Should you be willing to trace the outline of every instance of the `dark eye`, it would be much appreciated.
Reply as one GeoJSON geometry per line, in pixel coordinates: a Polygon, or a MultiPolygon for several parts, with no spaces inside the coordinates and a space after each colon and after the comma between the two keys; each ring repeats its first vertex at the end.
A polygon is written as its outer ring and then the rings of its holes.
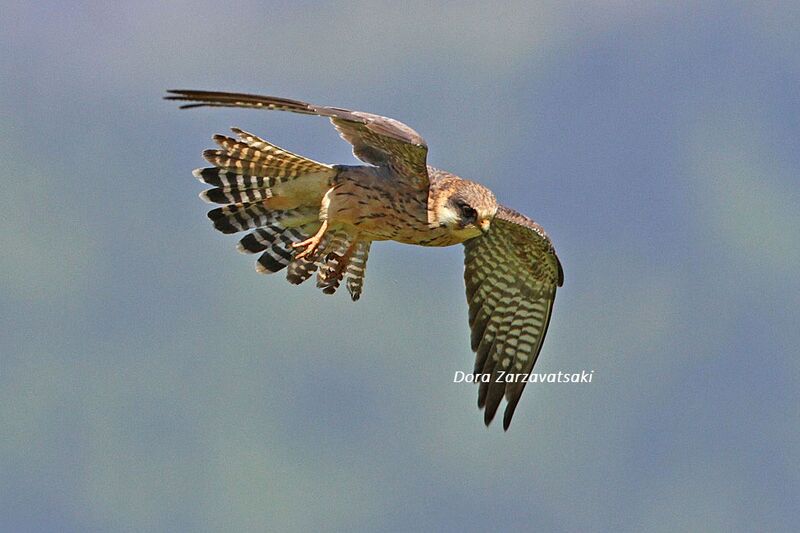
{"type": "Polygon", "coordinates": [[[477,214],[475,210],[471,207],[467,205],[461,205],[460,208],[462,215],[465,220],[476,220],[477,214]]]}

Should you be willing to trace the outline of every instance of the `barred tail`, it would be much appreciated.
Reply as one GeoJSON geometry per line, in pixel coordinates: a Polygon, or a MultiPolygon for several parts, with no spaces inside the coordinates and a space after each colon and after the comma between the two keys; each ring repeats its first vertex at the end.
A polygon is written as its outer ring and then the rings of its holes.
{"type": "Polygon", "coordinates": [[[319,218],[322,199],[337,173],[336,168],[287,151],[242,130],[232,128],[238,139],[215,134],[214,140],[220,148],[203,152],[204,158],[214,166],[195,170],[194,175],[201,181],[214,187],[200,194],[205,201],[223,205],[208,212],[208,216],[217,230],[226,233],[249,231],[239,242],[238,249],[243,253],[260,254],[255,269],[261,273],[276,273],[287,267],[287,280],[295,284],[301,283],[317,272],[317,285],[330,295],[336,291],[344,277],[348,277],[347,286],[353,300],[359,299],[363,280],[363,272],[369,242],[354,240],[344,232],[330,232],[324,236],[313,256],[296,259],[296,250],[292,245],[308,238],[319,230],[321,223],[319,218]]]}
{"type": "Polygon", "coordinates": [[[353,301],[359,300],[362,291],[364,280],[366,265],[367,260],[371,243],[370,241],[358,241],[352,254],[346,269],[347,287],[353,301]]]}
{"type": "Polygon", "coordinates": [[[321,288],[326,294],[333,294],[341,284],[342,280],[346,278],[346,287],[353,301],[357,301],[360,297],[362,289],[366,263],[371,242],[357,239],[344,232],[335,232],[326,247],[325,259],[317,274],[317,287],[321,288]]]}
{"type": "Polygon", "coordinates": [[[203,156],[213,167],[197,169],[193,173],[199,180],[214,187],[200,194],[208,202],[221,204],[255,202],[283,196],[288,202],[301,191],[299,199],[311,204],[319,202],[336,174],[333,166],[311,160],[278,147],[238,128],[232,128],[238,139],[216,134],[213,138],[221,149],[204,150],[203,156]],[[291,181],[302,180],[302,187],[292,186],[291,181]]]}

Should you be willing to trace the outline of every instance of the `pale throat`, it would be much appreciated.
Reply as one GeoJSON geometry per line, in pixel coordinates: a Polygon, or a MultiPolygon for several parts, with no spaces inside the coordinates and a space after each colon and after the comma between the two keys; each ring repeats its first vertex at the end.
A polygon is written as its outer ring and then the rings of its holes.
{"type": "Polygon", "coordinates": [[[437,221],[440,228],[446,229],[451,236],[458,242],[462,242],[468,239],[479,236],[482,232],[477,226],[463,227],[461,219],[457,211],[447,206],[443,206],[438,210],[437,217],[437,221]]]}

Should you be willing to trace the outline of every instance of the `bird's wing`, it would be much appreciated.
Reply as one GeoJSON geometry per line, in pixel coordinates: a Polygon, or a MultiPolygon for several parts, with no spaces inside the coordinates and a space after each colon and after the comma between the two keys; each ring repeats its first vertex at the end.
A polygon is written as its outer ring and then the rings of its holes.
{"type": "Polygon", "coordinates": [[[396,120],[368,113],[324,106],[319,106],[300,101],[276,97],[224,92],[185,90],[171,90],[165,99],[191,102],[180,108],[211,107],[244,107],[286,111],[328,117],[343,139],[352,144],[354,156],[372,165],[390,167],[400,179],[406,180],[413,186],[424,190],[428,185],[428,177],[426,164],[427,146],[423,138],[410,127],[396,120]]]}
{"type": "Polygon", "coordinates": [[[507,401],[503,424],[507,430],[526,383],[518,375],[530,375],[542,346],[550,319],[556,290],[563,282],[563,271],[550,241],[543,229],[532,220],[508,208],[499,207],[487,234],[465,241],[465,278],[471,333],[471,347],[476,353],[475,374],[490,374],[489,381],[480,383],[478,406],[485,409],[484,421],[488,425],[494,417],[504,395],[507,401]],[[516,382],[500,380],[501,371],[515,375],[516,382]]]}

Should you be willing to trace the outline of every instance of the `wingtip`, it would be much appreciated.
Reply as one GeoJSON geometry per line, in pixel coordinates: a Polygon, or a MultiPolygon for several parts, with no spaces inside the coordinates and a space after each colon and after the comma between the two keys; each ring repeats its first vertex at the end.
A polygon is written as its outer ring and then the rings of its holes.
{"type": "MultiPolygon", "coordinates": [[[[180,90],[171,90],[166,91],[168,94],[162,98],[165,100],[172,101],[190,101],[197,100],[197,96],[201,96],[202,91],[180,90]]],[[[187,109],[205,106],[206,104],[201,102],[199,103],[188,103],[179,106],[179,109],[187,109]]]]}
{"type": "Polygon", "coordinates": [[[186,100],[190,91],[182,90],[177,90],[171,89],[166,91],[167,95],[163,96],[163,100],[175,101],[186,100]]]}
{"type": "MultiPolygon", "coordinates": [[[[514,407],[510,409],[507,406],[503,419],[503,431],[507,432],[510,427],[516,405],[514,407]]],[[[484,423],[487,428],[490,426],[495,417],[496,412],[492,412],[491,410],[485,409],[485,406],[481,404],[480,399],[479,400],[479,408],[484,409],[484,423]]]]}
{"type": "Polygon", "coordinates": [[[504,431],[507,431],[511,424],[513,416],[517,407],[520,396],[516,396],[516,398],[512,398],[507,405],[504,414],[503,421],[503,425],[504,431]]]}
{"type": "Polygon", "coordinates": [[[177,99],[186,97],[193,93],[201,93],[205,91],[190,90],[182,89],[169,89],[165,91],[171,96],[164,97],[167,98],[177,99]]]}
{"type": "Polygon", "coordinates": [[[484,409],[484,422],[487,427],[490,425],[494,418],[495,413],[493,412],[489,409],[484,409]]]}
{"type": "Polygon", "coordinates": [[[562,287],[564,282],[564,274],[563,267],[560,260],[556,254],[556,259],[558,274],[557,285],[558,287],[562,287]]]}

